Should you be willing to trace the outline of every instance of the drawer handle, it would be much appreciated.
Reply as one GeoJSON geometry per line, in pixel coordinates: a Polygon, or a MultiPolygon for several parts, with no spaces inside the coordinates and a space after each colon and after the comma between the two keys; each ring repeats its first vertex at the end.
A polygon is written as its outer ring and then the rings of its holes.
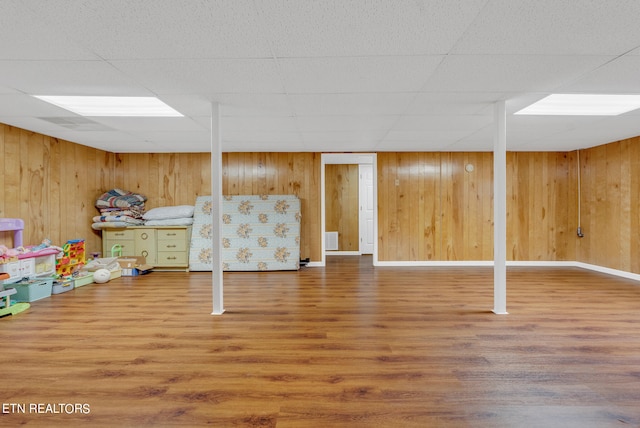
{"type": "Polygon", "coordinates": [[[146,233],[142,233],[141,236],[142,239],[144,240],[148,239],[148,234],[146,233]]]}
{"type": "Polygon", "coordinates": [[[166,248],[174,248],[178,245],[166,245],[166,248]]]}
{"type": "Polygon", "coordinates": [[[123,233],[119,233],[117,232],[113,234],[116,236],[122,236],[126,235],[123,233]]]}
{"type": "Polygon", "coordinates": [[[174,260],[177,258],[175,257],[167,257],[167,260],[174,260]]]}
{"type": "Polygon", "coordinates": [[[167,236],[176,236],[176,233],[167,233],[167,236]]]}

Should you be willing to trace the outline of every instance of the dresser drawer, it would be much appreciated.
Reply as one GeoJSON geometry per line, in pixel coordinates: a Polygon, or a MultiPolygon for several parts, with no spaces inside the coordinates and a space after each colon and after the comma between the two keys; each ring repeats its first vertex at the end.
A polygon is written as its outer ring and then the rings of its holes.
{"type": "Polygon", "coordinates": [[[124,229],[108,230],[108,229],[103,232],[104,233],[103,238],[110,241],[117,240],[134,240],[135,236],[135,230],[131,229],[124,229]]]}
{"type": "MultiPolygon", "coordinates": [[[[112,248],[116,245],[120,245],[122,251],[121,256],[135,256],[135,249],[134,240],[122,240],[114,239],[112,240],[107,240],[103,241],[103,257],[112,257],[112,248]]],[[[113,254],[113,257],[117,256],[117,254],[113,254]]]]}
{"type": "Polygon", "coordinates": [[[181,229],[157,229],[157,236],[158,240],[167,240],[186,241],[187,235],[187,230],[183,228],[181,229]]]}
{"type": "Polygon", "coordinates": [[[178,252],[167,252],[163,251],[158,253],[157,266],[176,266],[187,265],[188,261],[188,256],[186,251],[178,252]]]}
{"type": "Polygon", "coordinates": [[[174,251],[179,252],[187,250],[187,245],[186,241],[182,240],[159,240],[157,248],[158,248],[158,252],[170,251],[174,251]]]}

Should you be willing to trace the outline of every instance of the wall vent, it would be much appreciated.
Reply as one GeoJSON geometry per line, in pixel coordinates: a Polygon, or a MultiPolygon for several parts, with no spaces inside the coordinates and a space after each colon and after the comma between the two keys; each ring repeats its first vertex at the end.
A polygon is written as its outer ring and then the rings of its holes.
{"type": "Polygon", "coordinates": [[[338,232],[336,231],[333,231],[329,232],[325,232],[325,250],[329,251],[333,251],[338,250],[338,232]]]}

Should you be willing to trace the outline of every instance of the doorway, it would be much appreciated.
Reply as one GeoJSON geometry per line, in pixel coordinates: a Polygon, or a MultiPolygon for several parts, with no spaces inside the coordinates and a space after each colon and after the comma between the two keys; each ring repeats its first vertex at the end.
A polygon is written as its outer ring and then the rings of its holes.
{"type": "Polygon", "coordinates": [[[322,266],[326,266],[326,256],[328,252],[327,244],[332,245],[330,254],[352,254],[356,255],[373,254],[373,265],[377,260],[377,199],[376,154],[321,154],[321,216],[322,266]],[[355,214],[349,214],[349,218],[340,218],[341,212],[330,218],[327,214],[327,206],[331,207],[338,206],[347,213],[349,209],[355,214]],[[338,223],[346,236],[341,237],[347,251],[335,251],[339,246],[338,235],[334,229],[338,223]],[[331,165],[330,169],[332,176],[327,177],[327,165],[331,165]],[[336,170],[339,177],[333,175],[336,170]],[[343,201],[342,188],[345,194],[343,201]],[[327,223],[331,226],[328,230],[327,223]]]}

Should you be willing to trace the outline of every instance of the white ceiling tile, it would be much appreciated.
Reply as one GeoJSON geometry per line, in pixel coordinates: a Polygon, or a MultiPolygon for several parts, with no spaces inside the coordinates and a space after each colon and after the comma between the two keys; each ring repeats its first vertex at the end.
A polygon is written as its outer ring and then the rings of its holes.
{"type": "Polygon", "coordinates": [[[7,94],[0,94],[0,116],[64,116],[73,114],[66,110],[31,96],[17,93],[11,93],[7,94]]]}
{"type": "Polygon", "coordinates": [[[118,129],[126,132],[137,131],[151,131],[164,132],[171,131],[194,132],[210,132],[188,117],[96,117],[89,117],[93,121],[114,129],[118,129]]]}
{"type": "Polygon", "coordinates": [[[422,91],[477,92],[529,92],[552,91],[565,82],[573,80],[608,62],[612,57],[586,56],[557,56],[517,55],[513,56],[497,55],[481,56],[448,56],[425,85],[422,91]]]}
{"type": "Polygon", "coordinates": [[[490,0],[482,10],[453,50],[453,54],[578,55],[620,55],[640,45],[640,27],[637,20],[640,15],[640,2],[633,0],[595,1],[553,0],[520,1],[506,0],[490,0]]]}
{"type": "Polygon", "coordinates": [[[224,93],[283,93],[282,84],[277,66],[274,59],[186,59],[184,60],[136,60],[112,61],[113,65],[131,78],[144,82],[144,86],[158,94],[196,94],[207,99],[213,99],[213,94],[224,93]]]}
{"type": "Polygon", "coordinates": [[[488,107],[493,105],[497,101],[509,99],[513,94],[506,92],[470,92],[466,93],[456,92],[419,92],[415,97],[404,113],[408,115],[471,115],[483,113],[488,107]]]}
{"type": "Polygon", "coordinates": [[[444,57],[438,56],[389,56],[387,57],[299,58],[289,58],[279,60],[286,90],[290,94],[315,93],[408,92],[416,91],[420,89],[444,57]]]}
{"type": "Polygon", "coordinates": [[[302,132],[324,132],[328,130],[335,131],[386,131],[392,127],[398,120],[398,116],[386,115],[388,116],[375,115],[377,116],[302,116],[296,118],[297,127],[302,132]]]}
{"type": "Polygon", "coordinates": [[[325,153],[330,152],[374,152],[372,142],[366,141],[356,141],[349,139],[342,140],[336,139],[337,140],[332,140],[320,142],[305,142],[303,148],[307,151],[320,151],[325,153]],[[349,147],[349,150],[345,150],[345,147],[349,147]]]}
{"type": "MultiPolygon", "coordinates": [[[[313,132],[311,131],[301,132],[304,144],[310,147],[316,147],[322,151],[325,143],[350,142],[358,144],[369,143],[373,145],[383,139],[386,134],[386,130],[361,130],[359,131],[321,131],[313,132]]],[[[347,147],[350,145],[348,144],[343,147],[347,147]]]]}
{"type": "Polygon", "coordinates": [[[475,115],[403,115],[397,122],[393,128],[394,131],[441,131],[454,130],[457,132],[468,132],[482,127],[493,122],[493,117],[489,116],[475,115]]]}
{"type": "Polygon", "coordinates": [[[221,116],[293,116],[293,110],[290,105],[288,98],[285,94],[265,93],[228,93],[224,94],[212,94],[213,101],[220,103],[221,107],[221,116]]]}
{"type": "Polygon", "coordinates": [[[255,3],[263,20],[265,29],[272,41],[274,54],[278,57],[297,57],[440,54],[447,53],[484,5],[486,0],[467,0],[463,3],[443,0],[425,0],[406,2],[381,0],[359,1],[330,0],[318,1],[281,0],[255,3]]]}
{"type": "MultiPolygon", "coordinates": [[[[29,60],[33,59],[44,60],[93,60],[100,59],[94,53],[67,37],[64,32],[65,27],[55,27],[38,18],[31,8],[29,2],[12,0],[2,0],[0,4],[0,17],[4,17],[0,26],[0,60],[29,60]],[[19,19],[12,19],[12,17],[19,17],[19,19]]],[[[38,3],[46,5],[46,1],[38,3]]],[[[67,8],[61,8],[57,5],[59,9],[67,10],[67,8]]]]}
{"type": "Polygon", "coordinates": [[[292,94],[288,96],[296,114],[300,116],[309,116],[318,115],[322,116],[335,115],[396,115],[404,113],[408,106],[416,96],[414,92],[406,92],[402,93],[348,93],[338,94],[334,93],[316,94],[292,94]]]}
{"type": "Polygon", "coordinates": [[[65,2],[53,1],[39,2],[36,12],[52,27],[64,29],[70,36],[82,43],[102,58],[109,59],[214,58],[271,57],[270,45],[262,32],[252,0],[228,0],[204,1],[182,0],[111,0],[107,2],[100,0],[66,0],[65,2]]]}
{"type": "Polygon", "coordinates": [[[467,130],[437,130],[429,131],[430,130],[399,131],[393,130],[388,133],[384,139],[385,142],[393,141],[400,142],[408,141],[411,142],[423,142],[428,145],[437,143],[447,145],[452,143],[471,134],[471,131],[467,130]]]}
{"type": "Polygon", "coordinates": [[[277,132],[275,131],[290,132],[295,132],[297,131],[295,119],[292,117],[280,117],[276,116],[272,117],[246,116],[238,116],[236,117],[225,117],[222,122],[221,129],[223,133],[250,130],[258,132],[262,131],[277,132]]]}
{"type": "Polygon", "coordinates": [[[50,0],[44,1],[0,0],[0,122],[90,146],[117,151],[209,151],[212,101],[220,103],[223,151],[255,151],[492,150],[494,104],[506,99],[508,147],[513,150],[583,147],[640,134],[640,110],[614,118],[515,118],[512,113],[554,91],[639,93],[640,26],[636,25],[640,4],[637,0],[539,0],[465,0],[359,1],[237,0],[50,0]],[[158,96],[187,117],[175,121],[148,119],[85,119],[25,95],[34,94],[158,96]]]}
{"type": "Polygon", "coordinates": [[[440,151],[443,146],[451,142],[446,138],[439,138],[433,137],[433,138],[414,140],[404,140],[386,139],[378,144],[375,148],[376,151],[402,151],[423,152],[440,151]]]}
{"type": "Polygon", "coordinates": [[[79,95],[148,96],[152,95],[149,91],[139,85],[136,81],[121,73],[105,62],[99,61],[48,61],[8,61],[0,62],[0,80],[4,85],[25,93],[35,95],[79,95]]]}
{"type": "Polygon", "coordinates": [[[275,144],[272,142],[257,142],[251,141],[241,142],[237,141],[229,142],[223,141],[222,147],[225,152],[294,152],[317,151],[317,149],[309,150],[298,141],[290,142],[285,141],[275,144]]]}
{"type": "Polygon", "coordinates": [[[572,93],[576,92],[599,93],[613,93],[640,94],[640,55],[626,55],[626,56],[618,58],[592,71],[574,82],[559,87],[556,92],[565,92],[572,93]]]}
{"type": "Polygon", "coordinates": [[[224,142],[223,149],[227,151],[227,143],[259,143],[267,145],[267,143],[276,146],[283,144],[290,144],[292,143],[301,144],[302,139],[298,132],[273,131],[256,131],[249,129],[237,131],[224,131],[221,137],[222,141],[224,142]]]}

